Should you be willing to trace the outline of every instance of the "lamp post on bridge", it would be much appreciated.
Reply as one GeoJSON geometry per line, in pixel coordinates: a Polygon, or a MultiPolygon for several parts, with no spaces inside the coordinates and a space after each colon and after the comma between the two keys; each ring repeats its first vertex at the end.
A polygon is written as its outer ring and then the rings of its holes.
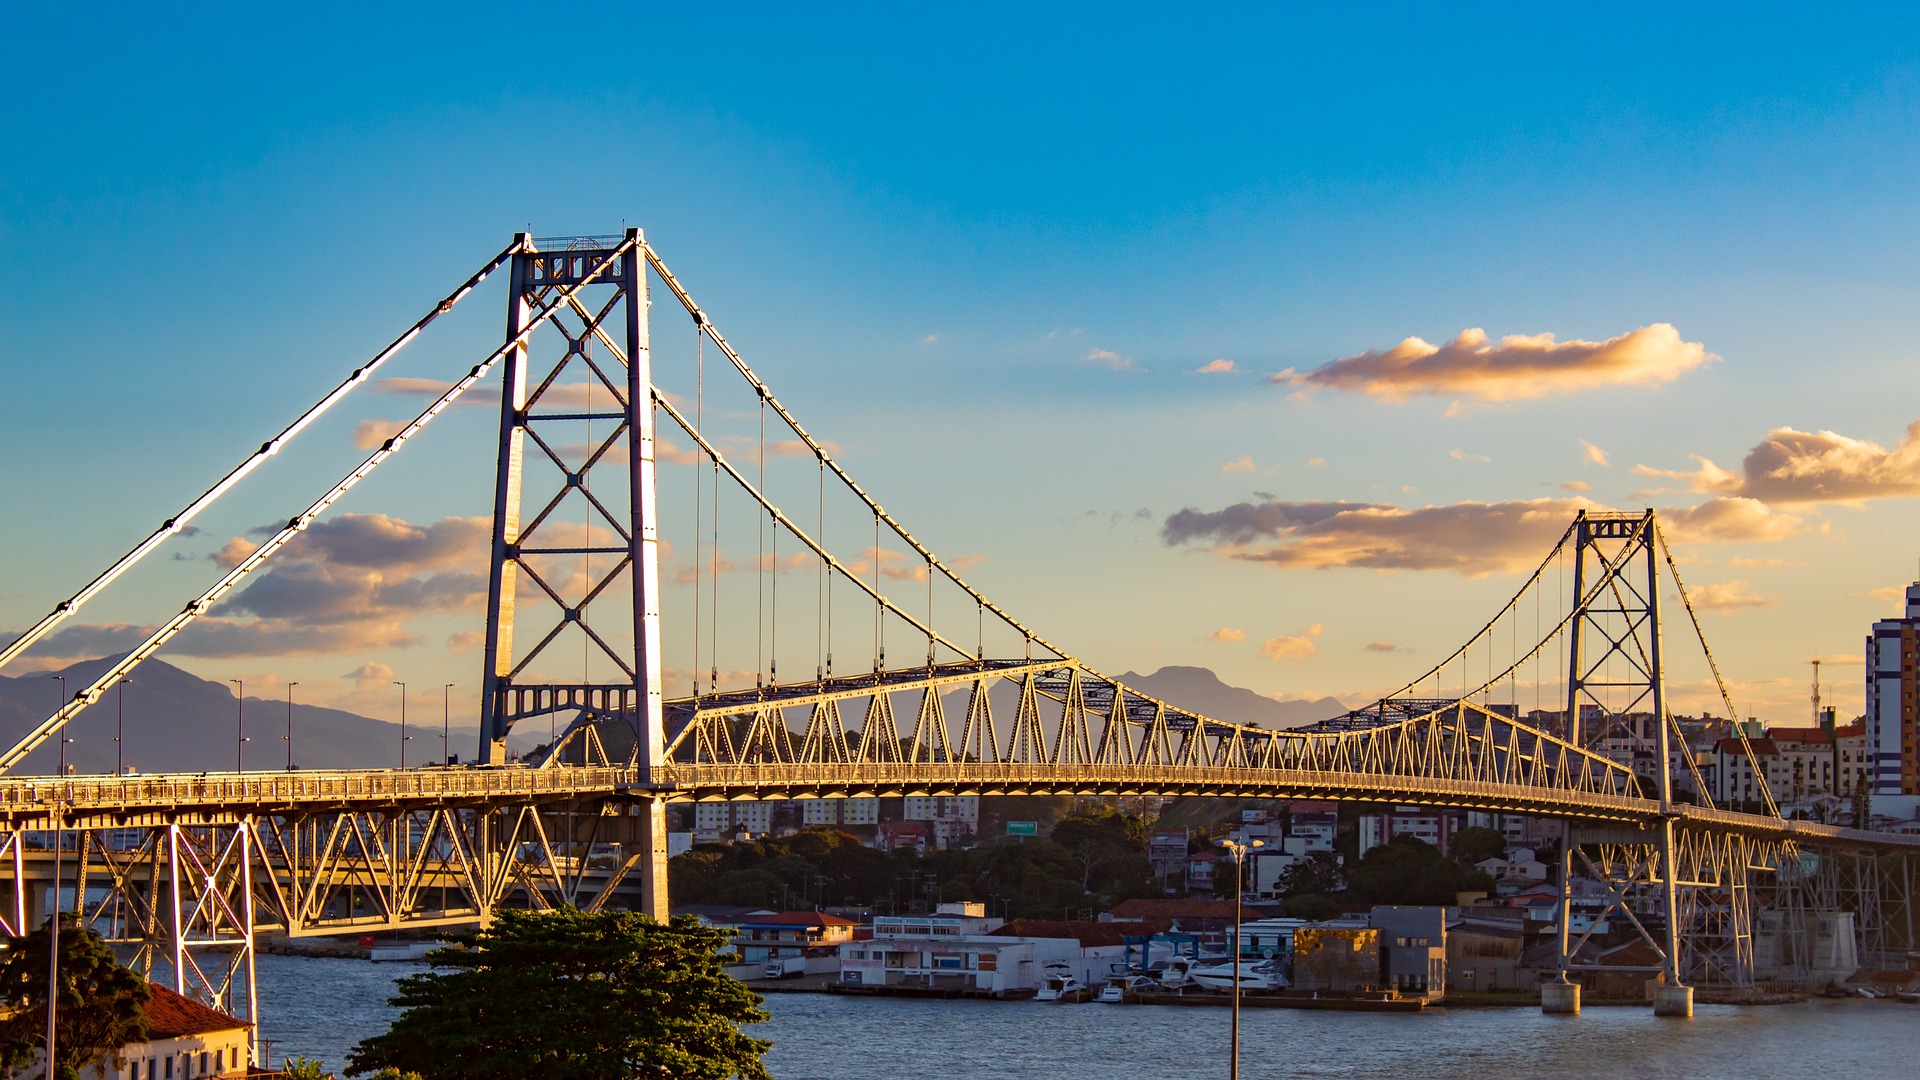
{"type": "Polygon", "coordinates": [[[117,754],[116,769],[116,776],[125,776],[124,757],[124,690],[126,685],[134,681],[127,677],[122,677],[117,684],[117,724],[115,741],[117,754]]]}
{"type": "Polygon", "coordinates": [[[243,761],[243,753],[244,745],[248,740],[244,735],[244,684],[241,678],[231,678],[226,680],[236,685],[237,716],[236,721],[236,772],[244,772],[243,761]]]}
{"type": "Polygon", "coordinates": [[[286,750],[286,771],[291,772],[293,768],[293,758],[291,746],[291,735],[293,727],[293,689],[299,685],[299,681],[290,681],[287,688],[287,703],[286,732],[283,738],[286,750]]]}
{"type": "Polygon", "coordinates": [[[1241,903],[1244,859],[1252,849],[1263,846],[1263,841],[1256,838],[1243,843],[1224,838],[1219,842],[1233,864],[1235,872],[1234,903],[1235,907],[1233,947],[1229,961],[1233,966],[1230,1080],[1239,1080],[1239,1065],[1240,1049],[1239,1026],[1241,993],[1242,921],[1241,903]]]}
{"type": "Polygon", "coordinates": [[[392,684],[400,687],[400,728],[399,767],[402,772],[405,768],[405,744],[410,738],[406,733],[407,722],[406,717],[407,693],[406,682],[396,681],[392,684]]]}
{"type": "Polygon", "coordinates": [[[441,761],[443,766],[451,764],[449,743],[450,727],[450,691],[458,684],[448,683],[443,686],[443,743],[441,761]]]}

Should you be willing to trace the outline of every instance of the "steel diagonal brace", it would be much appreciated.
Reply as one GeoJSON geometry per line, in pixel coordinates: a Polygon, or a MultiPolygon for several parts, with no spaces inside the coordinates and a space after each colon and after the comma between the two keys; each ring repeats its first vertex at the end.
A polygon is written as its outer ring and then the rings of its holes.
{"type": "Polygon", "coordinates": [[[433,321],[444,314],[523,248],[523,241],[517,239],[435,307],[287,427],[196,499],[162,524],[160,528],[21,635],[0,650],[0,668],[4,667],[172,536],[182,531],[194,517],[206,509],[357,387],[367,382],[375,371],[415,339],[433,321]]]}
{"type": "Polygon", "coordinates": [[[503,358],[523,345],[533,332],[551,318],[560,305],[605,273],[632,245],[630,238],[611,251],[598,266],[537,314],[520,331],[472,369],[311,506],[290,521],[249,556],[89,685],[0,757],[0,774],[10,770],[69,720],[99,699],[108,688],[170,640],[241,580],[302,531],[489,372],[503,358]]]}

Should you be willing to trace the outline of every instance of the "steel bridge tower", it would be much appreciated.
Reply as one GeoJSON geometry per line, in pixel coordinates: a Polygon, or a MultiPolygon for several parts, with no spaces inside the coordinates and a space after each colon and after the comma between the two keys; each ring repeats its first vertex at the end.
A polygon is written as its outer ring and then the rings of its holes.
{"type": "MultiPolygon", "coordinates": [[[[654,409],[648,319],[648,270],[639,229],[617,236],[537,240],[523,234],[512,262],[505,337],[511,345],[503,374],[482,699],[481,759],[490,765],[505,762],[507,734],[523,719],[565,711],[600,719],[620,719],[631,728],[642,787],[655,781],[665,748],[662,705],[654,409]],[[536,663],[549,673],[577,659],[582,678],[565,683],[533,674],[536,663]],[[596,470],[625,475],[597,492],[590,481],[596,470]],[[631,606],[612,602],[623,574],[629,582],[631,606]],[[557,334],[525,335],[524,330],[543,316],[557,334]],[[617,620],[594,622],[596,601],[617,620]],[[561,658],[562,643],[578,643],[579,653],[561,658]]],[[[643,911],[666,918],[666,830],[663,801],[654,797],[639,805],[643,911]]]]}

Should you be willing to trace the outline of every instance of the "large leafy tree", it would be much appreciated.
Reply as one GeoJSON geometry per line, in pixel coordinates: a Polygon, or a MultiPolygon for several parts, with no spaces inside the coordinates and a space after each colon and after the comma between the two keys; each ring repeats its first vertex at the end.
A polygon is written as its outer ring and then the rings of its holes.
{"type": "Polygon", "coordinates": [[[596,1080],[643,1077],[679,1080],[771,1080],[760,1058],[771,1043],[742,1034],[740,1025],[765,1020],[758,996],[724,973],[717,953],[726,937],[685,917],[663,924],[634,913],[522,912],[507,910],[488,929],[458,936],[458,946],[429,955],[437,969],[403,979],[393,1003],[404,1010],[386,1033],[361,1041],[348,1055],[347,1072],[356,1075],[387,1068],[417,1073],[425,1080],[513,1080],[541,1076],[596,1080]]]}
{"type": "MultiPolygon", "coordinates": [[[[59,937],[59,970],[55,1078],[78,1077],[83,1070],[115,1062],[121,1046],[146,1038],[145,1006],[151,993],[145,978],[118,963],[110,947],[96,931],[63,924],[59,937]]],[[[4,957],[0,959],[0,1023],[0,1073],[17,1076],[45,1048],[50,930],[45,926],[26,935],[7,939],[4,957]]],[[[45,1077],[45,1069],[31,1075],[45,1077]]]]}

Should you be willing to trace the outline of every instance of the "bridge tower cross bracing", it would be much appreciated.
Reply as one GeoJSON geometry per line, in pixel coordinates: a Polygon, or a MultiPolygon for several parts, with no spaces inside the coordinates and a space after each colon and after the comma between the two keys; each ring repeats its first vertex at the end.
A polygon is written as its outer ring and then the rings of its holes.
{"type": "MultiPolygon", "coordinates": [[[[632,731],[641,783],[652,784],[664,759],[653,390],[648,315],[648,270],[639,229],[628,229],[623,236],[544,240],[523,236],[511,268],[506,338],[515,341],[534,313],[564,294],[564,309],[549,321],[561,340],[554,356],[554,334],[529,337],[513,350],[504,365],[482,695],[481,761],[498,765],[507,759],[507,736],[519,720],[571,710],[583,721],[623,720],[632,731]],[[631,634],[596,629],[591,606],[614,588],[624,573],[630,587],[631,634]],[[580,681],[563,683],[531,678],[529,668],[537,661],[550,670],[562,663],[555,646],[571,629],[583,638],[580,681]],[[550,600],[559,612],[541,636],[516,638],[527,614],[516,601],[528,594],[550,600]],[[595,469],[625,472],[617,499],[590,483],[595,469]],[[539,509],[523,519],[523,500],[534,498],[539,509]],[[538,477],[552,482],[545,489],[526,486],[538,477]],[[563,430],[578,443],[555,436],[563,430]]],[[[655,797],[636,804],[643,910],[659,918],[666,916],[666,826],[664,801],[655,797]]]]}
{"type": "MultiPolygon", "coordinates": [[[[1587,749],[1625,738],[1654,755],[1653,778],[1662,818],[1654,828],[1645,884],[1654,887],[1664,925],[1650,942],[1661,954],[1666,986],[1678,992],[1684,973],[1681,952],[1683,910],[1678,893],[1679,871],[1672,776],[1675,765],[1665,692],[1660,609],[1660,540],[1654,510],[1638,514],[1579,512],[1573,527],[1573,599],[1576,604],[1568,644],[1567,708],[1564,722],[1568,741],[1587,749]]],[[[1568,967],[1566,923],[1571,916],[1569,889],[1562,881],[1561,971],[1568,967]]],[[[1575,839],[1570,824],[1562,845],[1571,846],[1575,839]]]]}

